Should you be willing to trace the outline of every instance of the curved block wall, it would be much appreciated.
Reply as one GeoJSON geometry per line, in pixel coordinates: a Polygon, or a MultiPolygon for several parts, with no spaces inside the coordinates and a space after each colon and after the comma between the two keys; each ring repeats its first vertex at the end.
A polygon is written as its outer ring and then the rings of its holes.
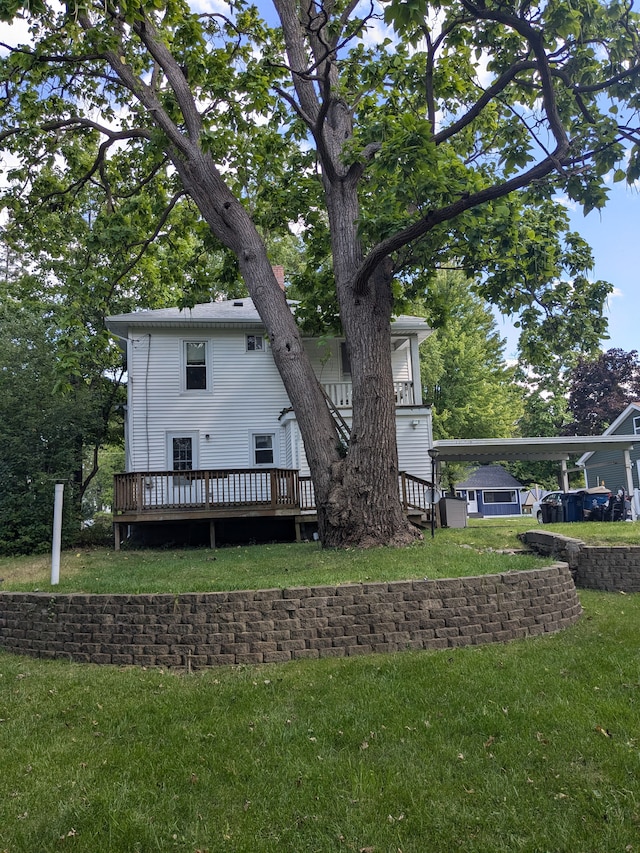
{"type": "Polygon", "coordinates": [[[467,578],[174,595],[99,595],[1,592],[0,597],[0,646],[12,652],[44,658],[57,658],[100,664],[182,667],[269,663],[304,658],[337,657],[412,649],[439,649],[504,641],[556,631],[575,623],[582,611],[568,565],[560,563],[547,568],[467,578]]]}
{"type": "Polygon", "coordinates": [[[580,588],[613,592],[640,593],[640,546],[599,546],[587,545],[581,540],[542,530],[534,530],[520,535],[523,542],[531,549],[539,553],[568,563],[576,584],[580,588]]]}

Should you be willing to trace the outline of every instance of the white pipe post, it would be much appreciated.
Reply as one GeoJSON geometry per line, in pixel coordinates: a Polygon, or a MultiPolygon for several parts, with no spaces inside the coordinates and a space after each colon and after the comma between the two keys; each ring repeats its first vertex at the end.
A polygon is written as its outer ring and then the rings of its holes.
{"type": "Polygon", "coordinates": [[[64,483],[58,482],[55,486],[54,511],[53,528],[52,553],[51,576],[51,585],[57,585],[59,582],[61,545],[62,523],[64,483]]]}

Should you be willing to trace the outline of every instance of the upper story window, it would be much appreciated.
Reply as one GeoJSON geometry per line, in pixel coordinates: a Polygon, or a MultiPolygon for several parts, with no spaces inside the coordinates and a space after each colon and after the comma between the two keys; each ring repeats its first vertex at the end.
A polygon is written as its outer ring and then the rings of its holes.
{"type": "Polygon", "coordinates": [[[265,341],[263,335],[255,334],[246,334],[246,350],[251,352],[255,351],[256,352],[260,351],[261,352],[265,350],[265,341]]]}
{"type": "Polygon", "coordinates": [[[204,341],[184,341],[184,348],[185,378],[185,390],[207,390],[207,343],[204,341]]]}
{"type": "Polygon", "coordinates": [[[633,431],[634,435],[640,435],[640,417],[637,416],[633,418],[633,431]]]}
{"type": "Polygon", "coordinates": [[[340,342],[340,353],[341,371],[343,379],[351,379],[351,366],[349,350],[346,342],[340,342]]]}

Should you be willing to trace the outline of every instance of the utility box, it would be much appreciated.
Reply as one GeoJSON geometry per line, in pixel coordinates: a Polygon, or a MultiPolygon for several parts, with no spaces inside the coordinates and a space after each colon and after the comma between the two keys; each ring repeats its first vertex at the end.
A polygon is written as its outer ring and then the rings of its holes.
{"type": "Polygon", "coordinates": [[[440,519],[442,527],[455,528],[465,528],[467,525],[467,502],[466,498],[460,498],[452,496],[443,496],[439,502],[440,519]]]}

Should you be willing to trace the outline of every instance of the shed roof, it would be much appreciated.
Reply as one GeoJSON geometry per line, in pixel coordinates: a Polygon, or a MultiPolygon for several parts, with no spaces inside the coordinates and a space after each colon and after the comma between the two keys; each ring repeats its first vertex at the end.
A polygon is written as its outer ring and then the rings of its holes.
{"type": "Polygon", "coordinates": [[[521,483],[500,465],[491,464],[481,466],[471,473],[469,477],[463,482],[457,484],[457,488],[462,489],[499,489],[506,488],[510,489],[523,487],[521,483]]]}

